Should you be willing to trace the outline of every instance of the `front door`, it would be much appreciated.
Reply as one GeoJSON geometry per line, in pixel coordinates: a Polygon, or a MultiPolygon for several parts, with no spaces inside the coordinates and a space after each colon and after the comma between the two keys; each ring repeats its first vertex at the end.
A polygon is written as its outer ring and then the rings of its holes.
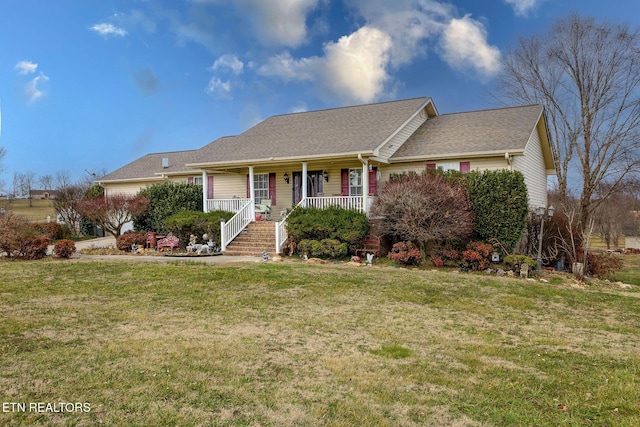
{"type": "MultiPolygon", "coordinates": [[[[324,181],[322,171],[307,171],[307,197],[318,197],[323,195],[323,187],[324,181]]],[[[292,201],[294,205],[298,204],[301,200],[302,196],[302,172],[293,172],[292,201]]]]}

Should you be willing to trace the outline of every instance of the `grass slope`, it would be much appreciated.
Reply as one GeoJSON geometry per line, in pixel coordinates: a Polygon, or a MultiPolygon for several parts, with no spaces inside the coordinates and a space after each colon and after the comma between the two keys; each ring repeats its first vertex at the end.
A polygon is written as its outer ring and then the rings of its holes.
{"type": "Polygon", "coordinates": [[[164,264],[112,262],[1,262],[0,305],[0,401],[5,402],[87,402],[91,412],[49,413],[0,411],[0,425],[87,426],[91,425],[218,426],[411,426],[438,425],[640,426],[640,293],[549,284],[481,276],[388,268],[362,268],[292,264],[253,264],[218,266],[189,263],[164,264]]]}
{"type": "Polygon", "coordinates": [[[48,216],[55,220],[56,216],[52,200],[34,199],[32,201],[32,206],[29,206],[29,199],[15,199],[10,201],[6,200],[0,200],[0,207],[4,207],[7,211],[11,211],[15,214],[26,218],[30,221],[39,222],[46,222],[48,216]]]}

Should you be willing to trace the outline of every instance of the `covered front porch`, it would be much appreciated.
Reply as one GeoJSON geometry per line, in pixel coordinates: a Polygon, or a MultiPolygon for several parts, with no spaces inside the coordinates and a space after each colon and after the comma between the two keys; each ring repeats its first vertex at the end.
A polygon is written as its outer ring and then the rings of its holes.
{"type": "Polygon", "coordinates": [[[380,179],[379,163],[359,157],[346,160],[342,159],[308,162],[273,164],[262,164],[233,168],[202,170],[203,194],[203,208],[205,212],[221,210],[237,213],[232,219],[222,224],[222,240],[221,244],[223,251],[230,242],[252,222],[256,220],[256,213],[262,213],[266,204],[270,206],[269,215],[259,215],[259,219],[273,221],[276,238],[272,246],[277,254],[288,237],[286,233],[286,218],[289,212],[298,207],[315,207],[321,209],[336,206],[346,209],[351,209],[368,213],[377,192],[377,184],[380,179]]]}

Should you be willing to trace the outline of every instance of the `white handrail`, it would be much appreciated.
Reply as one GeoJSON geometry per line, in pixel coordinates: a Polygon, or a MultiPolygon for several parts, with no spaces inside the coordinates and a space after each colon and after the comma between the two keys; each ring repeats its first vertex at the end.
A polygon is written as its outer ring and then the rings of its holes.
{"type": "Polygon", "coordinates": [[[242,199],[245,203],[231,219],[227,222],[221,219],[221,251],[225,251],[227,246],[248,224],[254,220],[255,216],[253,206],[250,199],[242,199]]]}
{"type": "Polygon", "coordinates": [[[286,228],[287,220],[291,213],[297,208],[306,205],[306,199],[303,199],[287,213],[286,216],[281,219],[281,221],[275,223],[276,243],[276,254],[280,254],[282,246],[284,245],[288,238],[288,233],[286,228]]]}

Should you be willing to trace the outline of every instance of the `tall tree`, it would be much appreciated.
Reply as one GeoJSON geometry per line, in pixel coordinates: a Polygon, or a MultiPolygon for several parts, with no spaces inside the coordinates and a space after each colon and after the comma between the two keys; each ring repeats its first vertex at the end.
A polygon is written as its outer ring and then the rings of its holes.
{"type": "Polygon", "coordinates": [[[583,230],[587,228],[593,211],[622,185],[627,177],[637,171],[640,161],[640,32],[625,25],[597,22],[593,19],[574,15],[556,22],[547,34],[520,39],[516,48],[504,57],[498,90],[499,97],[510,102],[543,104],[546,111],[561,199],[567,200],[570,170],[577,165],[582,178],[579,201],[579,214],[583,230]],[[609,183],[609,191],[601,193],[595,191],[605,182],[609,183]]]}
{"type": "Polygon", "coordinates": [[[56,191],[56,196],[53,200],[53,206],[57,214],[64,223],[76,234],[80,233],[80,226],[82,217],[78,210],[77,204],[83,199],[87,188],[79,183],[74,185],[68,185],[64,187],[58,187],[56,191]]]}
{"type": "Polygon", "coordinates": [[[52,190],[53,188],[53,182],[54,180],[52,175],[46,174],[44,175],[43,175],[38,178],[38,182],[41,187],[42,190],[52,190]]]}

